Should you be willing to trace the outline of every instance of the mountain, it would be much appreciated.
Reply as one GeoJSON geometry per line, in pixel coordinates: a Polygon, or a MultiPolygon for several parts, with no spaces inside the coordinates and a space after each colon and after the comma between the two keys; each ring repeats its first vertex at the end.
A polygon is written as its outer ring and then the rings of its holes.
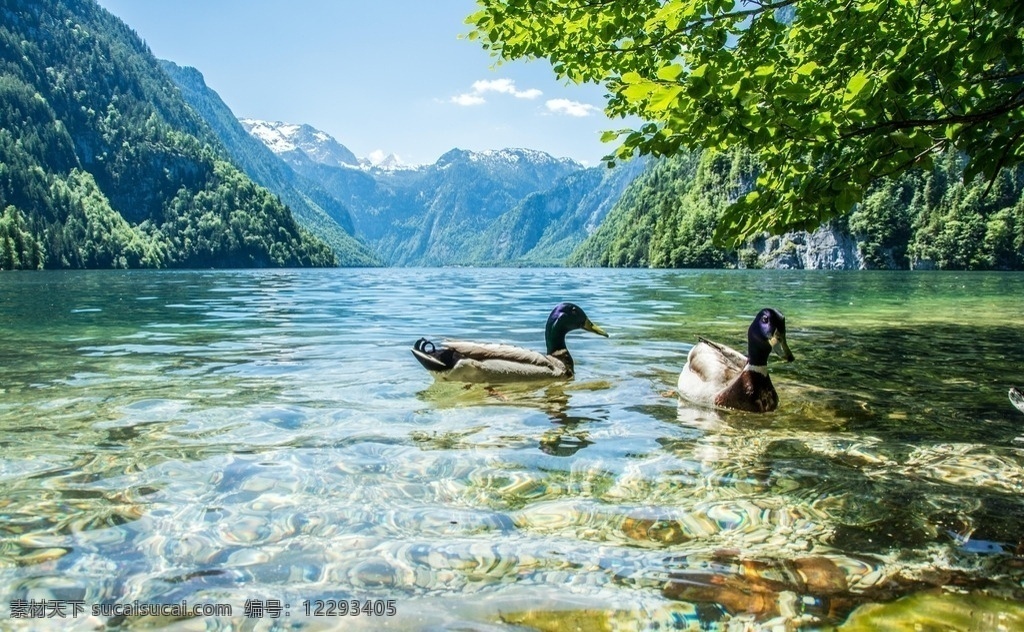
{"type": "MultiPolygon", "coordinates": [[[[489,251],[487,240],[491,238],[492,224],[532,194],[550,190],[568,175],[583,171],[583,166],[571,160],[554,158],[546,153],[527,149],[509,149],[474,152],[455,148],[440,157],[434,164],[411,167],[390,163],[384,168],[350,157],[339,163],[338,156],[352,153],[330,136],[308,126],[246,119],[242,125],[300,174],[320,184],[329,194],[350,208],[356,235],[370,245],[387,265],[494,265],[518,260],[537,244],[522,236],[517,238],[518,247],[505,252],[489,251]]],[[[579,231],[572,239],[581,240],[586,236],[585,222],[576,215],[597,212],[598,201],[576,209],[586,195],[586,183],[599,187],[602,177],[592,177],[581,185],[566,184],[561,198],[566,205],[564,215],[553,210],[546,215],[547,222],[574,221],[579,231]]],[[[561,242],[565,237],[554,238],[559,231],[553,228],[547,231],[554,242],[561,242]]]]}
{"type": "Polygon", "coordinates": [[[571,173],[557,181],[550,189],[530,194],[510,210],[493,221],[477,240],[471,252],[471,260],[478,265],[524,265],[561,266],[575,249],[600,226],[613,205],[628,186],[643,170],[644,160],[638,159],[615,168],[595,167],[571,173]]]}
{"type": "Polygon", "coordinates": [[[404,258],[396,262],[401,265],[469,265],[474,263],[473,250],[491,223],[510,210],[531,193],[547,190],[563,177],[580,170],[582,166],[571,160],[557,159],[545,153],[526,149],[512,149],[475,152],[456,149],[445,153],[433,164],[414,171],[391,172],[381,178],[395,193],[397,216],[392,233],[406,236],[402,243],[388,239],[382,240],[385,247],[394,250],[402,247],[404,258]]]}
{"type": "Polygon", "coordinates": [[[307,160],[319,164],[337,167],[360,167],[360,162],[352,152],[329,135],[306,124],[293,124],[278,122],[270,122],[253,119],[244,118],[239,121],[248,133],[260,141],[276,154],[290,160],[301,161],[307,160]]]}
{"type": "Polygon", "coordinates": [[[410,165],[404,162],[400,157],[393,153],[386,154],[379,152],[373,152],[366,158],[360,159],[360,166],[365,169],[391,170],[410,169],[414,169],[416,165],[410,165]]]}
{"type": "Polygon", "coordinates": [[[736,264],[736,253],[718,248],[711,242],[720,212],[751,182],[750,159],[746,154],[722,155],[687,153],[667,159],[651,161],[644,172],[630,184],[602,224],[569,258],[569,265],[625,267],[689,267],[718,268],[736,264]]]}
{"type": "Polygon", "coordinates": [[[207,124],[189,107],[144,43],[122,22],[90,0],[4,0],[0,12],[0,268],[119,267],[221,267],[333,265],[336,259],[327,246],[300,227],[288,210],[277,198],[235,168],[207,124]]]}
{"type": "MultiPolygon", "coordinates": [[[[178,66],[172,62],[161,60],[161,66],[178,87],[184,99],[208,124],[236,163],[248,176],[277,195],[291,210],[299,224],[331,246],[340,266],[366,266],[379,265],[379,259],[353,237],[354,227],[349,210],[315,182],[300,175],[256,137],[244,123],[239,121],[215,91],[207,86],[201,73],[194,68],[178,66]]],[[[348,150],[334,143],[338,147],[332,156],[354,158],[348,150]]],[[[297,151],[295,144],[286,147],[283,151],[297,151]]],[[[303,136],[296,134],[295,141],[302,142],[303,136]]]]}

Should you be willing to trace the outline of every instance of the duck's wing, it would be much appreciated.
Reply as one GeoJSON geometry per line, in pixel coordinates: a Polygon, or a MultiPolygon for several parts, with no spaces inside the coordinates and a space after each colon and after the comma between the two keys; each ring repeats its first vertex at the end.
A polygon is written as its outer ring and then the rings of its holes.
{"type": "Polygon", "coordinates": [[[567,373],[565,364],[558,359],[535,351],[513,345],[492,343],[479,343],[464,341],[443,341],[444,348],[451,350],[457,359],[448,376],[453,379],[472,381],[492,380],[555,378],[563,376],[567,373]]]}
{"type": "Polygon", "coordinates": [[[723,345],[702,339],[689,352],[686,364],[680,374],[677,386],[679,396],[692,402],[711,407],[715,406],[715,398],[740,376],[746,363],[746,357],[723,345]]]}
{"type": "Polygon", "coordinates": [[[718,382],[724,384],[730,382],[739,375],[747,364],[748,358],[743,354],[725,345],[703,338],[699,338],[699,343],[693,348],[688,356],[688,362],[690,369],[704,380],[718,382]]]}
{"type": "Polygon", "coordinates": [[[530,364],[540,366],[550,365],[550,356],[528,349],[514,345],[495,343],[479,343],[455,340],[444,340],[443,345],[448,348],[452,349],[463,357],[480,361],[487,361],[500,360],[524,364],[530,364]]]}

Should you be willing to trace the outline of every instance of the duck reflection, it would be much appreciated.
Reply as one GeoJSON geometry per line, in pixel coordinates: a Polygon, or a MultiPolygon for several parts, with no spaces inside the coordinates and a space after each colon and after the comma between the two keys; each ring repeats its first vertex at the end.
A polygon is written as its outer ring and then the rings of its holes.
{"type": "Polygon", "coordinates": [[[571,456],[588,446],[593,445],[593,441],[589,440],[587,431],[577,428],[578,422],[556,422],[556,426],[544,433],[539,442],[539,449],[543,452],[552,456],[566,457],[571,456]]]}
{"type": "Polygon", "coordinates": [[[586,427],[587,423],[605,419],[572,407],[570,401],[572,392],[582,390],[596,390],[607,388],[608,384],[602,381],[547,384],[538,388],[537,384],[521,383],[495,384],[477,384],[437,381],[418,393],[419,399],[438,409],[451,409],[486,406],[519,407],[541,411],[551,420],[552,427],[544,431],[538,441],[539,450],[551,456],[568,457],[593,444],[586,427]]]}

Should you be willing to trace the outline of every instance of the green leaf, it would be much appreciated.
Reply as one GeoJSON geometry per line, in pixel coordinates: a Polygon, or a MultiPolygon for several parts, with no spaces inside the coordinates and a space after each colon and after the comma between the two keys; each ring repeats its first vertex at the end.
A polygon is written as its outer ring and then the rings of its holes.
{"type": "Polygon", "coordinates": [[[666,81],[676,81],[683,71],[682,65],[678,64],[673,64],[660,68],[657,72],[657,77],[666,81]]]}
{"type": "Polygon", "coordinates": [[[691,78],[686,88],[687,95],[694,99],[698,99],[706,95],[710,92],[710,84],[702,78],[698,77],[699,78],[691,78]]]}
{"type": "Polygon", "coordinates": [[[910,148],[916,145],[908,134],[901,132],[896,132],[892,134],[892,139],[901,147],[906,148],[910,148]]]}
{"type": "Polygon", "coordinates": [[[815,70],[820,66],[815,62],[812,61],[804,64],[795,70],[796,74],[804,76],[809,76],[815,70]]]}
{"type": "Polygon", "coordinates": [[[650,94],[654,84],[644,81],[644,82],[628,85],[620,91],[625,97],[631,100],[638,101],[646,99],[650,94]]]}
{"type": "Polygon", "coordinates": [[[675,103],[682,92],[682,88],[675,86],[670,86],[655,90],[652,94],[649,107],[652,112],[663,112],[672,108],[675,103]]]}
{"type": "Polygon", "coordinates": [[[858,72],[847,83],[844,95],[844,104],[851,104],[859,98],[867,90],[871,87],[871,78],[866,74],[862,72],[858,72]]]}
{"type": "Polygon", "coordinates": [[[901,95],[909,92],[913,88],[913,84],[902,72],[898,71],[890,74],[886,80],[887,85],[896,93],[901,95]]]}

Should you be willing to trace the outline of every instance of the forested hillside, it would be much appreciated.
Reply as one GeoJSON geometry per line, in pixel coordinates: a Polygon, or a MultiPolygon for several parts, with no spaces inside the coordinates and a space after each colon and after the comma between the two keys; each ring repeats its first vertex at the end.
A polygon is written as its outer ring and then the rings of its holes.
{"type": "Polygon", "coordinates": [[[349,210],[340,202],[332,197],[317,183],[298,174],[287,164],[247,131],[217,93],[207,86],[201,73],[193,68],[181,67],[171,62],[161,60],[161,66],[179,88],[184,99],[207,123],[227,150],[233,160],[248,176],[280,197],[289,207],[299,224],[327,243],[333,250],[340,266],[358,266],[379,265],[378,259],[352,236],[354,229],[349,210]]]}
{"type": "Polygon", "coordinates": [[[559,180],[550,189],[530,194],[514,207],[494,220],[485,231],[477,236],[469,252],[468,260],[477,265],[500,265],[563,266],[567,258],[586,237],[598,229],[612,207],[628,186],[643,170],[644,160],[636,160],[610,170],[605,167],[595,167],[572,173],[559,180]]]}
{"type": "Polygon", "coordinates": [[[90,0],[2,0],[0,10],[0,268],[161,267],[211,267],[333,265],[336,259],[328,247],[296,224],[289,210],[273,194],[258,186],[226,160],[226,155],[208,127],[187,105],[143,42],[124,24],[90,0]]]}
{"type": "MultiPolygon", "coordinates": [[[[914,171],[876,183],[848,219],[834,221],[825,229],[852,238],[856,244],[856,265],[867,268],[1010,269],[1024,269],[1024,168],[1004,169],[992,183],[980,177],[965,183],[962,178],[966,162],[953,151],[939,156],[929,171],[914,171]]],[[[807,237],[791,233],[767,245],[764,239],[753,240],[739,252],[714,246],[710,240],[727,205],[750,190],[758,169],[754,160],[745,152],[737,151],[726,154],[686,153],[654,162],[626,191],[601,227],[570,256],[569,265],[632,267],[683,267],[776,266],[786,251],[794,249],[807,237]]]]}

